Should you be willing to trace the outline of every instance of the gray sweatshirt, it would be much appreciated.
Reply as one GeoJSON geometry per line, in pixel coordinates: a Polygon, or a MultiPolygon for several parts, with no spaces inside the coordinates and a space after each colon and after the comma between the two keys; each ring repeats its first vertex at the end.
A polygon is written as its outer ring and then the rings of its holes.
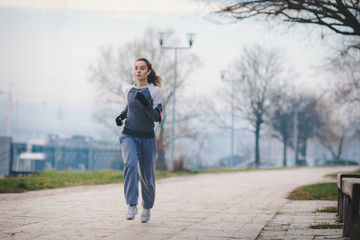
{"type": "Polygon", "coordinates": [[[162,93],[160,89],[152,84],[142,87],[138,87],[134,84],[128,88],[126,92],[127,96],[127,104],[125,108],[122,112],[126,117],[124,126],[123,133],[134,137],[143,138],[151,138],[155,137],[154,130],[155,122],[160,122],[162,113],[162,93]],[[149,103],[149,107],[145,108],[141,102],[135,98],[138,91],[141,92],[149,103]]]}

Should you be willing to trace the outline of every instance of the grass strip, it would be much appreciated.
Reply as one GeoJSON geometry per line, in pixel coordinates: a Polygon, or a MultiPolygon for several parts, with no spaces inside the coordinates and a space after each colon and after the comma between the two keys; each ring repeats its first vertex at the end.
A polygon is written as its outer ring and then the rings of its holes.
{"type": "MultiPolygon", "coordinates": [[[[0,179],[0,193],[17,193],[45,189],[51,189],[83,185],[93,185],[117,183],[123,183],[123,172],[121,171],[110,170],[92,171],[67,170],[63,171],[58,171],[54,169],[51,169],[25,176],[17,177],[7,177],[3,179],[0,179]]],[[[189,176],[197,174],[213,173],[247,171],[243,169],[206,169],[208,170],[186,171],[171,172],[167,171],[156,171],[155,174],[156,179],[183,176],[189,176]]]]}
{"type": "MultiPolygon", "coordinates": [[[[354,174],[360,174],[360,169],[352,172],[345,172],[343,173],[354,174]]],[[[335,173],[333,174],[329,174],[325,176],[330,177],[337,179],[335,178],[337,178],[337,174],[339,173],[335,173]]]]}
{"type": "Polygon", "coordinates": [[[288,199],[293,200],[337,200],[337,184],[335,183],[318,183],[320,184],[315,184],[303,186],[296,189],[288,195],[288,199]]]}
{"type": "Polygon", "coordinates": [[[327,207],[320,209],[316,209],[315,212],[326,213],[337,213],[337,207],[333,206],[329,207],[327,207]]]}
{"type": "MultiPolygon", "coordinates": [[[[110,170],[92,171],[67,170],[63,171],[58,171],[54,169],[51,169],[25,176],[17,177],[7,177],[3,179],[0,179],[0,193],[17,193],[45,189],[50,189],[59,188],[82,185],[94,185],[116,183],[123,183],[123,172],[121,171],[110,170]]],[[[182,176],[189,176],[197,174],[211,173],[230,172],[246,171],[246,169],[206,169],[208,170],[186,171],[171,172],[167,171],[156,171],[155,175],[157,179],[182,176]]]]}
{"type": "Polygon", "coordinates": [[[37,173],[32,174],[27,176],[17,177],[8,177],[0,180],[0,193],[17,193],[21,192],[45,189],[49,189],[58,188],[81,185],[90,185],[101,184],[116,183],[123,182],[123,176],[122,172],[118,171],[109,170],[97,171],[82,171],[68,170],[59,172],[53,169],[37,173]]]}
{"type": "MultiPolygon", "coordinates": [[[[322,183],[303,186],[298,188],[293,191],[288,195],[288,199],[293,200],[337,200],[337,185],[336,181],[331,183],[322,183]]],[[[327,175],[326,176],[334,178],[337,178],[337,173],[327,175]]],[[[352,172],[348,172],[348,173],[353,174],[360,174],[360,169],[352,172]]]]}
{"type": "Polygon", "coordinates": [[[313,225],[310,225],[309,228],[314,229],[342,229],[343,227],[343,225],[341,224],[331,224],[328,222],[325,222],[317,224],[313,225]]]}

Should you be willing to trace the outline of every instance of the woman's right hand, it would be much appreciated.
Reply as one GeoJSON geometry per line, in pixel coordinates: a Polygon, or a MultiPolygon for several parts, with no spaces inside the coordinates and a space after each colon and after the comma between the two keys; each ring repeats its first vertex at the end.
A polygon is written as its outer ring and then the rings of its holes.
{"type": "Polygon", "coordinates": [[[122,116],[120,115],[117,117],[116,117],[115,121],[117,126],[122,126],[123,124],[122,120],[122,116]]]}

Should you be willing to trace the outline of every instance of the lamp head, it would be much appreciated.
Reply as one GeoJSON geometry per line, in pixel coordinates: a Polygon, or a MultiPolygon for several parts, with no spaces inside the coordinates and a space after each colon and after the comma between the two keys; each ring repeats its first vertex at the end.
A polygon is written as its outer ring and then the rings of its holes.
{"type": "Polygon", "coordinates": [[[191,46],[192,48],[193,43],[195,39],[195,33],[188,33],[187,36],[190,48],[191,46]]]}
{"type": "Polygon", "coordinates": [[[160,46],[163,46],[163,37],[165,33],[164,32],[160,32],[159,35],[160,46]]]}
{"type": "Polygon", "coordinates": [[[225,70],[221,70],[220,73],[221,79],[224,80],[225,78],[225,70]]]}

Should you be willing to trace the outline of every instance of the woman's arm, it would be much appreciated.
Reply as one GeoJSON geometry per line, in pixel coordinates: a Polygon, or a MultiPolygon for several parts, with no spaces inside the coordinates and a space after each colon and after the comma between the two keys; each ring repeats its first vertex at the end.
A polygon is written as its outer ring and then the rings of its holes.
{"type": "MultiPolygon", "coordinates": [[[[148,101],[144,95],[144,94],[139,91],[134,98],[140,101],[145,108],[146,113],[147,113],[150,118],[151,119],[156,122],[161,122],[161,118],[162,106],[163,105],[159,104],[156,106],[155,107],[151,106],[150,102],[148,101]]],[[[153,100],[154,102],[154,99],[153,100]]]]}
{"type": "Polygon", "coordinates": [[[127,116],[128,106],[127,104],[125,108],[118,117],[116,117],[115,121],[117,125],[118,126],[122,126],[123,122],[122,124],[122,120],[124,120],[127,116]]]}

